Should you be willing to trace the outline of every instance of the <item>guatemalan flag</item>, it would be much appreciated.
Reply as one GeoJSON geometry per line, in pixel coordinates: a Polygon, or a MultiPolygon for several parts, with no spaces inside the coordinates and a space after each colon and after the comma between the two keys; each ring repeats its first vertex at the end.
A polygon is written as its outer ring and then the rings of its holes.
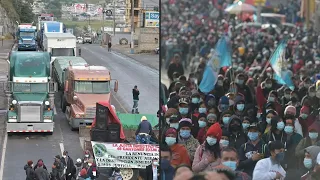
{"type": "Polygon", "coordinates": [[[230,48],[228,44],[227,39],[226,37],[221,37],[223,38],[220,38],[216,46],[215,50],[211,51],[212,56],[208,63],[207,64],[205,69],[203,75],[201,82],[199,86],[200,91],[204,93],[208,93],[213,90],[217,81],[218,75],[221,67],[230,66],[231,66],[231,57],[230,48]]]}
{"type": "Polygon", "coordinates": [[[292,78],[292,74],[287,68],[288,61],[285,59],[286,45],[286,41],[282,41],[278,46],[270,59],[270,64],[274,71],[274,76],[273,78],[280,84],[288,86],[291,90],[295,90],[293,89],[295,88],[291,78],[292,78]]]}

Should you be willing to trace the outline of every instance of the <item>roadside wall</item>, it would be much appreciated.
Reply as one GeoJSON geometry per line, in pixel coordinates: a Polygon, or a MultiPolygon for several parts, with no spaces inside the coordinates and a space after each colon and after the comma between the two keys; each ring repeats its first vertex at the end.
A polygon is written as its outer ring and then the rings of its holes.
{"type": "MultiPolygon", "coordinates": [[[[8,33],[14,33],[17,26],[17,23],[14,21],[10,19],[9,18],[7,14],[7,13],[4,8],[0,5],[0,25],[3,25],[3,35],[6,35],[8,33]]],[[[1,32],[0,34],[1,36],[1,32]]]]}
{"type": "Polygon", "coordinates": [[[135,33],[138,37],[138,52],[141,53],[147,52],[154,51],[155,48],[159,47],[159,28],[137,28],[135,33]]]}

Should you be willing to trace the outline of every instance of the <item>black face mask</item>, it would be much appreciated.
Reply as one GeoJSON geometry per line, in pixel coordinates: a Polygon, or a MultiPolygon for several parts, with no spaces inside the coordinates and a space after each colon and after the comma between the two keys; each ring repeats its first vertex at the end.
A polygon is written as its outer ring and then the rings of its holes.
{"type": "Polygon", "coordinates": [[[295,103],[298,101],[296,97],[291,97],[290,101],[291,100],[294,104],[295,103]]]}
{"type": "Polygon", "coordinates": [[[207,127],[211,127],[214,123],[209,123],[208,121],[207,126],[207,127]]]}
{"type": "Polygon", "coordinates": [[[241,128],[240,125],[234,124],[233,123],[230,127],[232,131],[236,132],[240,131],[241,128]]]}

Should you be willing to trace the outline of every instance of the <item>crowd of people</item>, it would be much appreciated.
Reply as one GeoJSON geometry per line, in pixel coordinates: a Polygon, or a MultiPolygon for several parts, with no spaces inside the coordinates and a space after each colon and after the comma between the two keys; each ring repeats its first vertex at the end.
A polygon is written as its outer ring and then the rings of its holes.
{"type": "Polygon", "coordinates": [[[170,80],[170,84],[161,84],[162,90],[161,104],[165,106],[160,143],[161,153],[161,175],[166,180],[177,179],[202,179],[210,173],[225,179],[260,180],[286,179],[291,180],[315,180],[320,179],[320,144],[319,140],[320,124],[319,108],[320,102],[319,70],[320,66],[319,36],[313,29],[312,24],[307,28],[302,27],[301,18],[297,17],[299,9],[299,1],[292,1],[284,10],[281,5],[278,12],[286,15],[291,23],[296,23],[296,27],[281,26],[264,28],[247,26],[239,26],[243,21],[237,16],[228,14],[223,11],[231,1],[219,0],[201,1],[183,0],[163,2],[161,12],[161,28],[163,68],[167,69],[167,75],[170,80]],[[212,55],[212,50],[221,36],[227,36],[231,51],[232,65],[228,67],[221,67],[214,89],[208,93],[203,93],[199,88],[206,65],[212,55]],[[284,68],[289,69],[293,87],[274,79],[275,74],[268,61],[279,44],[283,39],[287,40],[284,68]]]}

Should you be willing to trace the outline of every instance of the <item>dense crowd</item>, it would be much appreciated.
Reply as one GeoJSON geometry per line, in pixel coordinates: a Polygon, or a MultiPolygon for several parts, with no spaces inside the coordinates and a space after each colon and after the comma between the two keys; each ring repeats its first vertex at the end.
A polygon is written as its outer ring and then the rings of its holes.
{"type": "Polygon", "coordinates": [[[215,173],[230,179],[249,179],[260,180],[287,179],[320,180],[320,138],[320,120],[319,111],[320,99],[319,74],[320,63],[319,38],[317,33],[313,32],[312,27],[306,28],[302,27],[300,22],[298,1],[294,1],[286,8],[279,7],[278,12],[286,15],[289,23],[297,23],[295,27],[281,26],[265,28],[241,25],[242,21],[237,16],[226,14],[223,10],[230,3],[223,0],[197,1],[176,0],[162,3],[161,27],[162,39],[161,51],[170,84],[162,84],[162,93],[161,102],[163,106],[164,117],[162,125],[161,150],[161,162],[162,174],[167,180],[174,179],[200,179],[201,173],[215,173]],[[221,36],[227,36],[231,51],[232,65],[228,67],[221,67],[214,89],[208,93],[202,93],[199,87],[206,64],[212,56],[211,51],[221,36]],[[285,84],[274,79],[274,72],[268,61],[278,45],[283,39],[287,39],[284,68],[290,71],[290,76],[294,87],[290,87],[285,84]]]}

